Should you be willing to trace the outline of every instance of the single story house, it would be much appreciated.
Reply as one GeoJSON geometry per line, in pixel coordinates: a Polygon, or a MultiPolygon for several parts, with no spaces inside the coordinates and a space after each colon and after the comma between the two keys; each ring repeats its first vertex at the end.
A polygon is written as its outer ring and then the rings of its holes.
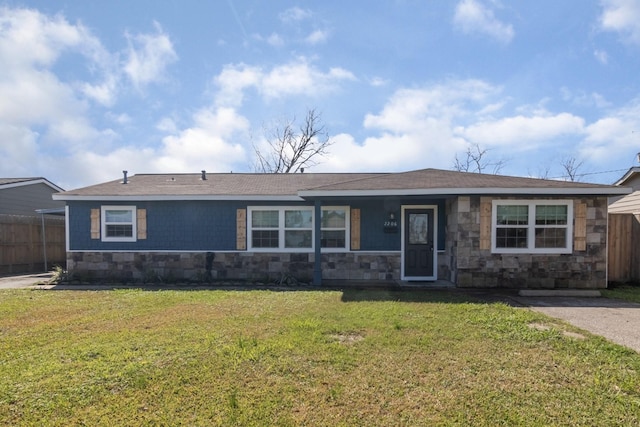
{"type": "Polygon", "coordinates": [[[320,173],[274,174],[233,173],[199,174],[142,174],[109,182],[56,194],[53,199],[66,201],[68,271],[97,278],[144,279],[147,272],[179,279],[237,279],[261,281],[287,275],[317,284],[329,281],[413,281],[428,284],[440,279],[464,287],[563,288],[605,288],[607,284],[607,197],[630,193],[625,187],[428,169],[398,173],[320,173]]]}

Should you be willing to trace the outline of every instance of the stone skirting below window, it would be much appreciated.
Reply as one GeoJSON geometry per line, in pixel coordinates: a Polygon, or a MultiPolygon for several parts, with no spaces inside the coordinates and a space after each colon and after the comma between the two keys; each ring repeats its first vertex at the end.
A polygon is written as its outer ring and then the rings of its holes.
{"type": "Polygon", "coordinates": [[[480,205],[482,201],[490,202],[497,198],[473,196],[454,199],[447,202],[447,246],[446,255],[449,259],[452,275],[451,279],[459,287],[470,287],[487,288],[502,287],[507,288],[584,289],[607,288],[607,265],[606,252],[607,230],[607,197],[584,197],[575,199],[574,203],[586,204],[586,246],[584,250],[574,249],[571,254],[496,254],[487,249],[481,249],[480,205]]]}
{"type": "MultiPolygon", "coordinates": [[[[311,253],[216,252],[188,253],[132,252],[68,252],[67,257],[68,272],[74,277],[81,280],[140,281],[168,281],[187,280],[191,281],[222,280],[276,281],[285,276],[292,277],[301,282],[312,282],[315,255],[311,253]]],[[[400,252],[370,253],[349,252],[322,254],[322,278],[329,280],[367,280],[376,281],[399,280],[401,259],[400,252]]]]}

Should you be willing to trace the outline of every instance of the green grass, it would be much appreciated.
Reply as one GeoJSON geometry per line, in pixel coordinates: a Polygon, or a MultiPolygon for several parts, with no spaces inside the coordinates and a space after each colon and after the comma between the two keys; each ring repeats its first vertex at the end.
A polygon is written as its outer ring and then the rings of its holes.
{"type": "Polygon", "coordinates": [[[603,296],[610,298],[616,298],[621,299],[632,302],[640,303],[640,286],[622,285],[620,286],[616,286],[606,290],[603,290],[603,296]]]}
{"type": "Polygon", "coordinates": [[[370,426],[421,425],[638,425],[640,421],[640,355],[530,310],[464,300],[461,295],[445,293],[328,292],[210,291],[44,291],[12,290],[0,291],[0,425],[190,425],[370,426]]]}

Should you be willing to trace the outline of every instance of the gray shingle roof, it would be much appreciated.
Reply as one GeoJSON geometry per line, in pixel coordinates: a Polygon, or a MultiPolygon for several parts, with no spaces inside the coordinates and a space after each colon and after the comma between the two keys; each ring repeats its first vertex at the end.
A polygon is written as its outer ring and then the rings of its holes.
{"type": "Polygon", "coordinates": [[[18,186],[23,186],[35,184],[44,184],[50,187],[56,191],[63,191],[63,189],[52,183],[45,178],[41,177],[23,177],[19,178],[0,178],[0,189],[6,188],[10,188],[18,186]]]}
{"type": "Polygon", "coordinates": [[[22,182],[36,180],[41,179],[43,178],[39,178],[31,177],[29,178],[0,178],[0,185],[13,184],[22,182]]]}
{"type": "Polygon", "coordinates": [[[324,173],[278,174],[217,173],[207,174],[207,180],[201,180],[201,174],[143,174],[131,176],[126,184],[118,180],[64,192],[54,197],[62,200],[83,199],[113,199],[132,200],[137,198],[156,199],[168,198],[177,199],[218,198],[290,198],[339,195],[339,196],[411,194],[421,195],[432,194],[480,194],[484,193],[543,194],[627,194],[628,190],[618,187],[604,185],[471,173],[431,169],[425,169],[400,173],[324,173]]]}

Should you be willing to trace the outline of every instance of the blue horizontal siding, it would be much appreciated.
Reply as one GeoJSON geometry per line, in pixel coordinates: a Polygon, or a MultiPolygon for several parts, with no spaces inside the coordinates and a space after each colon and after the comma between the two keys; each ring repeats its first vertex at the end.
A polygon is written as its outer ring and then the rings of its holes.
{"type": "MultiPolygon", "coordinates": [[[[239,201],[167,201],[106,203],[73,201],[69,203],[69,246],[71,251],[231,251],[236,250],[236,211],[251,206],[313,206],[309,203],[250,203],[239,201]],[[130,242],[103,242],[99,239],[91,239],[90,231],[91,225],[90,215],[91,209],[100,209],[102,205],[134,205],[139,209],[147,209],[147,239],[130,242]]],[[[351,208],[361,208],[361,251],[399,251],[401,247],[400,226],[397,233],[384,233],[384,223],[392,210],[400,222],[400,204],[389,209],[389,202],[382,199],[372,199],[350,203],[351,208]]],[[[444,201],[430,201],[423,204],[437,204],[439,209],[438,249],[444,249],[445,228],[444,201]]],[[[325,205],[345,205],[349,203],[332,201],[325,205]]],[[[409,204],[419,204],[414,199],[409,204]]]]}
{"type": "Polygon", "coordinates": [[[361,250],[374,251],[401,250],[401,229],[400,225],[401,217],[401,205],[436,205],[438,208],[438,240],[437,245],[439,250],[445,250],[445,223],[446,219],[445,208],[445,201],[441,199],[433,200],[418,200],[414,199],[389,201],[391,200],[381,198],[352,203],[350,207],[361,209],[361,250]],[[394,213],[395,217],[398,222],[398,229],[396,233],[384,233],[384,223],[389,219],[389,213],[394,213]]]}
{"type": "Polygon", "coordinates": [[[105,203],[105,205],[135,205],[139,209],[147,209],[147,239],[139,240],[135,242],[103,242],[99,239],[90,239],[90,209],[100,209],[101,204],[85,202],[69,203],[70,250],[124,250],[147,251],[160,250],[185,251],[236,250],[236,209],[246,207],[246,203],[218,201],[167,201],[165,202],[105,203]]]}

